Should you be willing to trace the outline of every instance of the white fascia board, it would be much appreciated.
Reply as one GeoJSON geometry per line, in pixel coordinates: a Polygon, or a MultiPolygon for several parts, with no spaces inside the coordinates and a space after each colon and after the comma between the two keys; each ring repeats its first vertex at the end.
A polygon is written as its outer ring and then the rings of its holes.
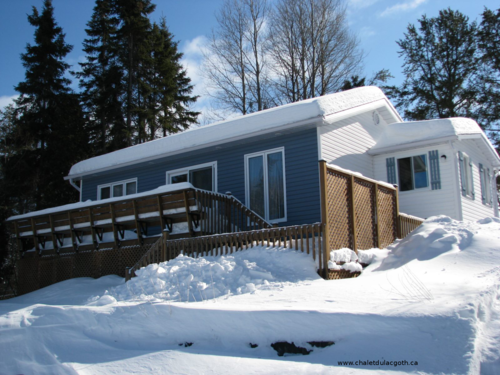
{"type": "Polygon", "coordinates": [[[481,132],[482,133],[464,134],[458,135],[458,140],[479,139],[483,141],[483,143],[489,151],[490,152],[488,152],[491,158],[490,161],[491,162],[493,167],[500,167],[500,158],[497,153],[494,147],[488,139],[485,134],[481,132]]]}
{"type": "Polygon", "coordinates": [[[379,99],[372,102],[360,105],[356,107],[351,108],[329,115],[323,117],[323,125],[331,125],[339,121],[343,120],[347,118],[356,116],[362,113],[369,111],[374,110],[381,107],[381,104],[386,105],[388,100],[383,99],[379,99]]]}
{"type": "Polygon", "coordinates": [[[155,160],[170,156],[176,155],[182,153],[189,152],[225,144],[249,138],[255,136],[273,133],[278,133],[282,131],[306,125],[311,125],[312,128],[322,124],[324,120],[323,116],[317,116],[297,122],[290,123],[277,127],[272,127],[268,129],[260,130],[254,133],[245,134],[235,137],[229,138],[219,141],[196,146],[170,152],[167,152],[150,157],[134,160],[123,164],[115,165],[78,174],[69,175],[63,178],[66,180],[72,179],[77,180],[85,176],[92,175],[108,171],[141,163],[155,160]]]}
{"type": "Polygon", "coordinates": [[[382,148],[374,150],[368,150],[367,153],[372,156],[396,152],[399,151],[417,148],[431,146],[435,145],[442,144],[452,141],[456,141],[459,137],[455,135],[453,136],[443,137],[430,140],[424,140],[420,141],[401,144],[382,148]]]}

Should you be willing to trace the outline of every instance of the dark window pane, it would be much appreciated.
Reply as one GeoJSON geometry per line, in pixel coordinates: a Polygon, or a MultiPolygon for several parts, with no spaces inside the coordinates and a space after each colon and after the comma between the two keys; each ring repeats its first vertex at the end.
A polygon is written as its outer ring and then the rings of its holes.
{"type": "Polygon", "coordinates": [[[118,197],[123,196],[123,185],[121,184],[119,185],[114,185],[113,188],[113,197],[118,197]]]}
{"type": "Polygon", "coordinates": [[[110,187],[103,187],[105,188],[101,188],[101,192],[100,197],[101,199],[105,199],[110,198],[110,187]]]}
{"type": "Polygon", "coordinates": [[[268,172],[269,208],[269,220],[284,218],[285,215],[284,210],[284,192],[283,167],[282,152],[277,152],[279,153],[267,154],[268,172]]]}
{"type": "Polygon", "coordinates": [[[135,194],[136,194],[137,190],[137,184],[134,180],[134,182],[130,182],[126,184],[126,195],[135,194]]]}
{"type": "Polygon", "coordinates": [[[398,166],[399,186],[399,190],[404,191],[413,190],[412,172],[411,167],[411,157],[406,158],[398,159],[398,166]]]}
{"type": "Polygon", "coordinates": [[[264,218],[265,217],[264,202],[264,184],[263,163],[263,159],[262,155],[257,157],[249,158],[248,161],[249,186],[250,200],[250,209],[254,211],[264,218]]]}
{"type": "Polygon", "coordinates": [[[415,184],[415,189],[428,187],[427,171],[426,160],[426,155],[421,155],[413,157],[414,178],[415,184]]]}
{"type": "Polygon", "coordinates": [[[213,173],[212,172],[212,166],[207,168],[199,169],[190,171],[190,181],[193,186],[197,188],[205,190],[212,191],[213,187],[212,180],[213,173]]]}
{"type": "Polygon", "coordinates": [[[172,176],[171,179],[171,183],[173,184],[178,183],[187,182],[188,180],[187,174],[179,174],[181,175],[172,176]]]}

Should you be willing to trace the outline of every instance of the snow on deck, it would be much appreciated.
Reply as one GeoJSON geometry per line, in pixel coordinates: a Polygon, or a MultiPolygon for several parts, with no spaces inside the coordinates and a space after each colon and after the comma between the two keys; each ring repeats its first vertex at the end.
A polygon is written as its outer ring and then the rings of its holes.
{"type": "Polygon", "coordinates": [[[76,210],[93,206],[109,204],[110,203],[139,198],[159,194],[188,189],[194,189],[194,186],[190,183],[184,182],[182,183],[163,185],[155,189],[149,191],[113,198],[103,199],[96,201],[88,200],[84,202],[79,202],[31,212],[25,214],[12,216],[6,220],[9,221],[29,218],[32,217],[53,214],[66,211],[76,210]]]}
{"type": "Polygon", "coordinates": [[[378,100],[387,98],[378,87],[364,87],[319,97],[270,109],[201,127],[192,129],[166,137],[82,161],[76,164],[71,168],[68,177],[74,177],[116,166],[130,164],[163,156],[169,154],[186,151],[193,148],[219,143],[261,132],[266,132],[271,129],[308,120],[322,120],[323,117],[378,100]]]}

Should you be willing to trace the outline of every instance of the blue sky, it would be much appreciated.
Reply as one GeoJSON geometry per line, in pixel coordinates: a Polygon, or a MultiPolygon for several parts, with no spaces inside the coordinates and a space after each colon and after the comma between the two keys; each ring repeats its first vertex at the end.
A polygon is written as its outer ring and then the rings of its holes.
{"type": "MultiPolygon", "coordinates": [[[[396,40],[401,39],[409,23],[415,23],[424,14],[435,17],[440,10],[449,7],[460,11],[473,19],[480,20],[480,15],[485,7],[496,10],[499,6],[498,1],[488,0],[347,0],[348,10],[348,19],[353,32],[357,33],[366,56],[364,64],[364,75],[370,76],[375,72],[384,68],[389,69],[395,77],[390,83],[399,84],[403,78],[401,71],[402,60],[398,57],[396,40]]],[[[151,19],[156,20],[165,15],[169,29],[179,43],[180,50],[184,53],[184,63],[195,87],[195,93],[202,96],[197,106],[202,111],[207,101],[203,96],[204,83],[199,71],[199,65],[201,61],[201,48],[205,43],[205,38],[216,25],[214,14],[221,6],[223,0],[152,0],[158,6],[151,19]]],[[[33,43],[34,28],[27,22],[27,14],[31,14],[33,6],[42,7],[42,0],[8,0],[2,2],[2,11],[0,17],[0,108],[9,102],[16,94],[14,86],[24,79],[24,70],[19,55],[24,52],[27,43],[33,43]]],[[[94,4],[94,0],[53,0],[56,20],[66,34],[66,41],[75,47],[67,57],[67,62],[78,70],[78,61],[83,61],[82,42],[86,35],[84,30],[91,15],[94,4]]],[[[78,81],[74,80],[73,86],[76,90],[78,81]]]]}

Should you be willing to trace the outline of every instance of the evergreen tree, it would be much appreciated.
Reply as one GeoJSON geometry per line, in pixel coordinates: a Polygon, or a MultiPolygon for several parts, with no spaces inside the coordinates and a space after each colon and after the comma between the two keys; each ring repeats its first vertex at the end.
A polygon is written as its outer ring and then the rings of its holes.
{"type": "Polygon", "coordinates": [[[149,139],[154,139],[160,130],[162,136],[166,136],[186,129],[192,124],[196,123],[199,112],[189,111],[189,105],[195,102],[198,97],[190,96],[193,88],[187,75],[180,62],[182,55],[177,48],[177,43],[173,41],[173,35],[169,32],[164,17],[159,25],[153,24],[150,41],[151,66],[147,80],[147,84],[150,93],[147,105],[147,119],[149,130],[149,139]]]}
{"type": "Polygon", "coordinates": [[[80,80],[82,102],[86,112],[86,119],[94,154],[97,155],[116,150],[128,146],[128,137],[124,120],[121,101],[123,90],[123,74],[118,57],[119,50],[116,34],[119,21],[115,13],[113,0],[97,0],[93,12],[92,19],[88,22],[86,31],[88,38],[84,40],[83,50],[87,55],[86,62],[80,64],[83,70],[75,74],[80,80]]]}
{"type": "Polygon", "coordinates": [[[28,16],[29,23],[36,28],[34,36],[35,43],[27,46],[26,52],[20,56],[26,69],[24,81],[19,83],[16,89],[21,95],[16,101],[15,129],[12,142],[15,152],[4,161],[3,170],[7,185],[13,188],[12,194],[22,201],[16,210],[21,211],[39,209],[64,204],[76,199],[76,191],[63,180],[72,164],[86,156],[82,148],[87,143],[83,126],[81,109],[78,98],[69,88],[70,81],[64,75],[69,66],[62,60],[73,48],[64,41],[64,34],[54,19],[51,0],[45,0],[41,14],[34,6],[33,14],[28,16]]]}
{"type": "Polygon", "coordinates": [[[500,111],[500,9],[494,12],[486,8],[482,15],[482,20],[478,32],[478,42],[482,61],[485,65],[482,72],[483,81],[482,114],[489,123],[495,125],[488,130],[495,132],[494,137],[498,149],[500,149],[500,141],[498,133],[499,129],[500,111]]]}
{"type": "Polygon", "coordinates": [[[413,25],[409,25],[405,37],[397,42],[400,48],[399,55],[404,58],[403,71],[406,77],[401,87],[386,87],[387,94],[394,99],[397,107],[404,109],[404,115],[407,119],[416,120],[462,116],[476,119],[484,128],[488,127],[488,122],[484,121],[478,110],[481,104],[480,71],[480,63],[476,38],[477,26],[475,22],[469,23],[468,17],[457,11],[447,9],[439,12],[439,17],[428,18],[424,15],[419,21],[420,25],[418,29],[413,25]]]}
{"type": "Polygon", "coordinates": [[[120,42],[120,58],[124,76],[125,93],[124,96],[124,108],[127,133],[127,142],[129,146],[136,142],[134,138],[141,140],[143,138],[144,116],[138,116],[139,112],[143,109],[144,105],[143,95],[139,94],[139,77],[141,65],[147,57],[148,50],[147,45],[151,28],[151,24],[148,17],[155,9],[155,5],[151,3],[151,0],[115,0],[115,9],[120,21],[120,25],[117,31],[117,37],[120,42]]]}

